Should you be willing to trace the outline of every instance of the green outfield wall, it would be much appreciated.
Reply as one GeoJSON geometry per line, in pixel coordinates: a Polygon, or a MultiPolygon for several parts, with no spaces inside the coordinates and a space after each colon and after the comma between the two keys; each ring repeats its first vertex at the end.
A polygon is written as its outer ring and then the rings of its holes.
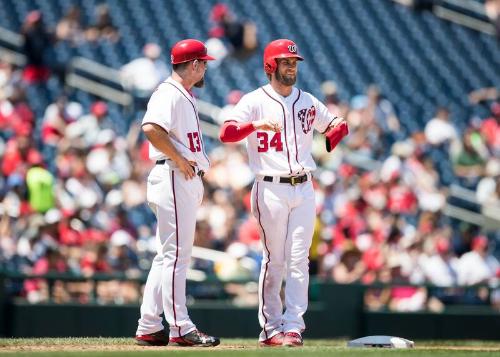
{"type": "MultiPolygon", "coordinates": [[[[365,311],[363,305],[363,296],[365,287],[353,285],[341,285],[322,283],[312,287],[310,308],[305,316],[307,326],[306,337],[311,338],[356,337],[383,334],[400,336],[411,339],[479,339],[500,340],[500,314],[492,309],[482,309],[435,313],[420,312],[416,313],[370,312],[365,311]]],[[[135,305],[55,304],[46,303],[32,305],[25,302],[5,299],[0,296],[4,308],[0,311],[0,331],[4,337],[46,337],[91,336],[116,337],[134,335],[139,314],[139,306],[135,305]]],[[[197,302],[189,307],[190,315],[200,329],[224,337],[257,337],[260,330],[258,324],[256,307],[246,308],[236,307],[226,302],[197,302]]]]}

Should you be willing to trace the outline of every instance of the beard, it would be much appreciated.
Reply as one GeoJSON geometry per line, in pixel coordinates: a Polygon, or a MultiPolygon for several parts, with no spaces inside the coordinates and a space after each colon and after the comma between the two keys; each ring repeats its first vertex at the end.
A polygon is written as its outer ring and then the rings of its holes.
{"type": "Polygon", "coordinates": [[[295,84],[296,82],[297,76],[295,75],[290,76],[284,75],[283,75],[278,71],[276,71],[276,78],[278,82],[286,86],[291,86],[295,84]]]}
{"type": "Polygon", "coordinates": [[[202,78],[197,82],[194,85],[194,87],[198,88],[202,88],[204,85],[204,77],[202,78]]]}

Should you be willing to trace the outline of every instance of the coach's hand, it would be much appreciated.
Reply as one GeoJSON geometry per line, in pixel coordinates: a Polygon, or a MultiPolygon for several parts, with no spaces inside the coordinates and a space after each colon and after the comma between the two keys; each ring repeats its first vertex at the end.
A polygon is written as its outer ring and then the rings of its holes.
{"type": "Polygon", "coordinates": [[[281,124],[276,121],[277,120],[269,119],[260,119],[262,120],[253,121],[252,124],[255,129],[260,130],[265,130],[277,132],[281,132],[282,128],[281,124]]]}
{"type": "Polygon", "coordinates": [[[196,176],[195,167],[197,165],[195,162],[189,161],[182,157],[176,161],[176,163],[179,169],[184,176],[186,180],[190,180],[196,176]]]}

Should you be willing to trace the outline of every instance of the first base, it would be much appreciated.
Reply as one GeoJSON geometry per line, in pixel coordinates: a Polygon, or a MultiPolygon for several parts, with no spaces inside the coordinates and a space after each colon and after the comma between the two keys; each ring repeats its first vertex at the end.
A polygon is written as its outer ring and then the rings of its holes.
{"type": "Polygon", "coordinates": [[[368,336],[360,338],[348,342],[347,347],[359,347],[392,348],[414,348],[414,342],[403,338],[391,336],[368,336]]]}

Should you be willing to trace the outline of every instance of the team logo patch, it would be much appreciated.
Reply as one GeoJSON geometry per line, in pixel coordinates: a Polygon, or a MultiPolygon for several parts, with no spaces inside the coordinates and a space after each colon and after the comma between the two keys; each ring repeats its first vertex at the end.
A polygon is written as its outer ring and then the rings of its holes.
{"type": "Polygon", "coordinates": [[[290,53],[297,53],[297,46],[295,45],[288,45],[288,49],[290,53]]]}
{"type": "Polygon", "coordinates": [[[316,114],[316,110],[314,106],[311,106],[308,110],[308,108],[303,109],[298,112],[298,117],[301,122],[303,132],[306,134],[310,132],[315,119],[316,114]]]}

